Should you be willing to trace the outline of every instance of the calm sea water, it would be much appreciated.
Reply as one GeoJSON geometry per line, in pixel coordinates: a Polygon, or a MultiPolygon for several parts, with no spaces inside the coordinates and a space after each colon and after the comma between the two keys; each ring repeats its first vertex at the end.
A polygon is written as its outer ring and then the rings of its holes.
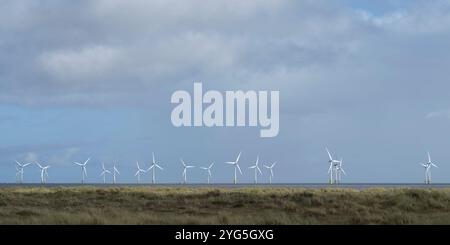
{"type": "Polygon", "coordinates": [[[0,183],[0,188],[23,187],[41,187],[43,186],[52,188],[63,187],[77,187],[82,186],[107,187],[179,187],[202,188],[202,187],[215,188],[238,188],[249,187],[272,188],[276,188],[278,187],[315,189],[332,188],[357,189],[378,188],[450,188],[450,183],[440,183],[425,185],[427,184],[415,183],[354,183],[333,185],[317,183],[294,183],[272,184],[235,184],[237,185],[227,183],[217,184],[147,184],[114,184],[92,183],[83,184],[75,183],[49,183],[44,185],[40,184],[32,183],[17,184],[13,183],[0,183]]]}

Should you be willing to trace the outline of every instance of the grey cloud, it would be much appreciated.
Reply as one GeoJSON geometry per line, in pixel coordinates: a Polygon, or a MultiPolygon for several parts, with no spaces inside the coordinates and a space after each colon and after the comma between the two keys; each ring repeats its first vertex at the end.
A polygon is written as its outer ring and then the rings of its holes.
{"type": "Polygon", "coordinates": [[[106,99],[107,103],[123,102],[123,98],[114,99],[116,95],[126,91],[131,101],[144,90],[152,90],[156,85],[201,79],[208,79],[233,84],[252,77],[270,75],[270,70],[286,68],[293,72],[306,66],[338,61],[339,57],[351,51],[353,21],[339,12],[335,13],[324,4],[308,1],[299,3],[291,1],[256,1],[251,3],[239,1],[217,1],[194,6],[191,2],[176,3],[153,1],[133,1],[125,3],[120,1],[103,1],[70,3],[70,8],[61,2],[49,1],[41,4],[16,1],[7,3],[3,10],[4,23],[0,28],[0,35],[6,37],[0,47],[3,56],[0,60],[3,68],[0,74],[2,81],[0,99],[6,103],[49,104],[86,103],[82,95],[90,96],[97,95],[106,99]],[[312,15],[309,10],[316,10],[312,15]]]}

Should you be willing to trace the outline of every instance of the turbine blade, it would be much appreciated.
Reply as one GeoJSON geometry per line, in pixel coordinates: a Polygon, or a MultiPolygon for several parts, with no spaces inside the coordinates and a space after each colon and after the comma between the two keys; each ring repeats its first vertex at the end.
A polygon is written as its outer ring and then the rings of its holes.
{"type": "Polygon", "coordinates": [[[85,165],[89,162],[90,158],[90,157],[84,162],[84,166],[85,165]]]}
{"type": "Polygon", "coordinates": [[[273,168],[277,163],[275,161],[271,166],[270,168],[273,168]]]}
{"type": "Polygon", "coordinates": [[[429,152],[427,152],[428,157],[428,161],[431,162],[431,157],[429,152]]]}
{"type": "Polygon", "coordinates": [[[152,158],[154,164],[155,162],[155,156],[153,151],[152,153],[152,158]]]}
{"type": "Polygon", "coordinates": [[[84,166],[83,169],[84,173],[87,177],[87,170],[84,166]]]}
{"type": "Polygon", "coordinates": [[[183,166],[187,166],[186,165],[182,158],[180,158],[180,160],[183,166]]]}
{"type": "Polygon", "coordinates": [[[212,163],[211,164],[208,168],[209,169],[210,169],[214,166],[214,162],[212,163]]]}
{"type": "Polygon", "coordinates": [[[260,174],[262,175],[262,172],[259,167],[256,167],[260,174]]]}
{"type": "Polygon", "coordinates": [[[163,170],[163,168],[157,164],[155,162],[155,166],[159,168],[161,170],[163,170]]]}
{"type": "Polygon", "coordinates": [[[328,154],[330,161],[332,161],[333,160],[331,155],[327,147],[326,150],[328,154]]]}
{"type": "Polygon", "coordinates": [[[249,169],[253,169],[257,167],[256,165],[254,166],[249,167],[249,169]]]}
{"type": "Polygon", "coordinates": [[[240,157],[242,152],[241,151],[238,155],[237,160],[236,158],[236,163],[239,161],[240,157]]]}
{"type": "Polygon", "coordinates": [[[239,165],[237,163],[236,166],[241,174],[242,176],[243,174],[241,170],[239,165]]]}

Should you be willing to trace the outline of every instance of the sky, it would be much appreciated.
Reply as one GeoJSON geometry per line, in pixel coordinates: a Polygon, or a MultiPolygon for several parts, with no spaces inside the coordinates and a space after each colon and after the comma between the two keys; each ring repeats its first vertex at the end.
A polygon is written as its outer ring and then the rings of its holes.
{"type": "MultiPolygon", "coordinates": [[[[424,181],[424,169],[418,164],[427,160],[425,152],[430,151],[433,161],[440,167],[433,170],[433,182],[450,182],[450,85],[449,81],[450,53],[450,0],[391,0],[381,1],[337,0],[302,0],[258,1],[222,0],[211,1],[189,0],[184,1],[166,0],[101,0],[95,1],[43,0],[37,1],[5,0],[0,2],[0,183],[15,182],[15,160],[26,162],[38,161],[50,165],[48,183],[77,183],[81,180],[80,168],[72,163],[92,157],[87,167],[87,182],[100,182],[101,162],[111,169],[113,161],[118,161],[120,183],[135,183],[136,160],[148,168],[153,151],[164,170],[156,173],[159,183],[178,183],[182,181],[180,157],[194,166],[206,166],[214,162],[212,181],[224,183],[233,181],[233,168],[223,162],[234,160],[242,150],[240,165],[245,175],[237,177],[239,182],[252,182],[254,173],[249,169],[259,155],[262,164],[276,162],[274,183],[327,183],[328,158],[324,147],[329,148],[335,158],[344,158],[343,166],[347,174],[342,181],[350,183],[419,183],[424,181]],[[240,128],[174,127],[169,117],[174,106],[170,101],[171,94],[178,90],[193,91],[193,82],[202,82],[205,90],[280,90],[280,133],[275,138],[259,138],[259,128],[249,127],[240,128]]],[[[188,173],[188,182],[199,183],[206,181],[206,172],[198,167],[188,173]]],[[[33,165],[25,169],[24,182],[39,182],[39,169],[33,165]]],[[[268,169],[262,169],[261,182],[268,182],[268,169]]],[[[142,180],[149,182],[151,177],[148,173],[142,180]]]]}

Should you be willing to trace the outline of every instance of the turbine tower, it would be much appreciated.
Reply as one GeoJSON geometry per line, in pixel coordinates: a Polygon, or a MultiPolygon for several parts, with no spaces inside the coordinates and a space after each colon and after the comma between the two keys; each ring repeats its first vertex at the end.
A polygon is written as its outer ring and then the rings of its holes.
{"type": "Polygon", "coordinates": [[[23,183],[23,179],[24,169],[25,167],[31,164],[32,163],[29,163],[23,164],[19,162],[16,159],[15,161],[17,166],[16,167],[16,181],[20,183],[23,183]]]}
{"type": "Polygon", "coordinates": [[[146,172],[152,170],[152,184],[155,184],[156,183],[155,178],[155,173],[156,169],[154,168],[160,168],[158,169],[163,170],[163,168],[156,162],[154,153],[152,151],[152,164],[146,171],[146,172]]]}
{"type": "Polygon", "coordinates": [[[184,168],[182,175],[184,178],[184,184],[188,183],[187,182],[187,169],[192,168],[193,168],[196,166],[188,165],[184,162],[182,158],[180,158],[180,160],[184,168]]]}
{"type": "Polygon", "coordinates": [[[240,158],[241,154],[241,153],[240,151],[237,157],[236,161],[232,162],[225,162],[228,164],[234,165],[234,184],[237,184],[237,171],[238,169],[242,176],[242,172],[239,166],[238,162],[240,158]]]}
{"type": "Polygon", "coordinates": [[[270,170],[269,181],[270,184],[272,184],[272,179],[274,176],[273,172],[273,168],[276,164],[276,162],[274,163],[270,166],[264,165],[264,167],[270,170]]]}
{"type": "Polygon", "coordinates": [[[41,184],[45,184],[46,182],[46,178],[48,177],[48,173],[47,171],[49,167],[50,169],[50,165],[44,166],[40,165],[37,161],[36,163],[40,169],[41,171],[41,184]]]}
{"type": "Polygon", "coordinates": [[[210,184],[210,179],[212,175],[211,173],[211,169],[214,165],[214,162],[210,164],[209,167],[201,167],[201,169],[206,170],[208,174],[207,180],[208,182],[206,183],[210,184]]]}
{"type": "Polygon", "coordinates": [[[428,152],[427,151],[428,158],[428,162],[424,164],[422,162],[421,164],[425,169],[425,184],[431,184],[431,167],[435,167],[438,168],[438,166],[433,163],[431,159],[430,153],[428,152]]]}
{"type": "Polygon", "coordinates": [[[262,171],[260,169],[258,165],[259,163],[259,157],[258,155],[255,163],[256,164],[248,168],[253,169],[254,169],[255,172],[254,177],[254,183],[257,184],[257,180],[258,172],[262,175],[262,171]]]}
{"type": "Polygon", "coordinates": [[[340,163],[340,161],[338,160],[333,159],[333,158],[328,148],[326,148],[327,154],[328,152],[329,160],[330,161],[328,161],[330,165],[328,171],[328,172],[330,175],[329,184],[337,183],[337,169],[340,163]],[[333,173],[335,173],[336,177],[336,178],[333,182],[333,173]]]}
{"type": "Polygon", "coordinates": [[[137,173],[136,171],[135,176],[137,176],[137,182],[139,185],[140,181],[140,177],[141,173],[145,173],[146,172],[145,170],[140,168],[139,163],[140,162],[136,162],[137,166],[137,173]]]}
{"type": "Polygon", "coordinates": [[[106,174],[112,174],[111,171],[107,170],[104,165],[104,163],[102,163],[102,170],[103,170],[100,175],[101,176],[103,176],[103,182],[105,185],[106,181],[106,174]]]}
{"type": "Polygon", "coordinates": [[[73,163],[81,167],[82,183],[85,183],[85,177],[87,177],[86,165],[89,161],[91,159],[89,158],[83,163],[75,162],[73,163]]]}
{"type": "Polygon", "coordinates": [[[113,169],[113,184],[116,184],[116,173],[120,175],[120,173],[116,167],[116,164],[114,164],[113,169]]]}

